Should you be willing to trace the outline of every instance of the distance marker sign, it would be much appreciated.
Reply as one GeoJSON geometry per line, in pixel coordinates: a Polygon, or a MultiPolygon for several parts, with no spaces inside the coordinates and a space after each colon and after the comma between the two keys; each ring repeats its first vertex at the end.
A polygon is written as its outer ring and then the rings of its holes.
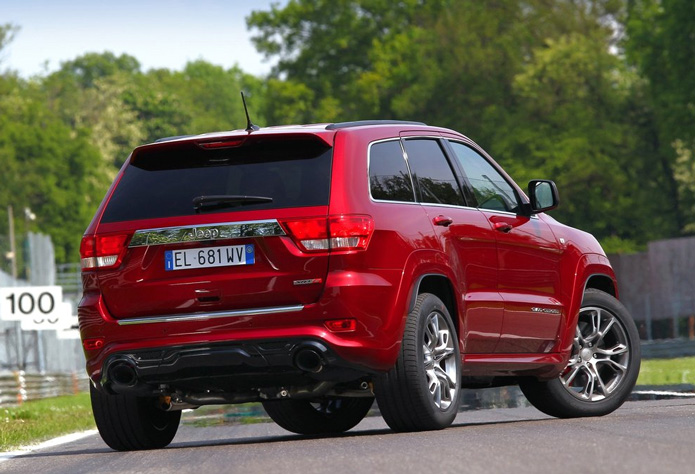
{"type": "Polygon", "coordinates": [[[0,320],[21,322],[22,330],[63,329],[65,320],[71,315],[71,305],[63,302],[61,286],[34,286],[32,287],[8,287],[0,288],[0,320]]]}

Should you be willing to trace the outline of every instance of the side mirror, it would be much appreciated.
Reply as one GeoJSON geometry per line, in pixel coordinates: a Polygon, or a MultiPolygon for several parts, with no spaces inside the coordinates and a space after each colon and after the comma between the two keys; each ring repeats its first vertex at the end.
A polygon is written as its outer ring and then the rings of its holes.
{"type": "Polygon", "coordinates": [[[557,188],[554,182],[549,180],[531,180],[528,185],[528,193],[530,200],[531,213],[535,214],[536,213],[545,212],[556,208],[559,204],[559,196],[557,188]]]}

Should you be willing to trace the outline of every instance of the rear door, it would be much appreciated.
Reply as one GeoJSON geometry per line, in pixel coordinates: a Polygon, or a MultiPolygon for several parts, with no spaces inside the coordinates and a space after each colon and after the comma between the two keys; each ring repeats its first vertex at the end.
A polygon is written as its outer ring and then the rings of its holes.
{"type": "Polygon", "coordinates": [[[332,149],[323,139],[309,134],[244,136],[200,144],[192,141],[157,144],[139,148],[132,156],[102,215],[96,235],[126,235],[127,248],[120,268],[98,272],[99,283],[108,310],[116,319],[174,314],[267,308],[307,304],[316,301],[323,287],[327,270],[328,258],[326,253],[303,254],[288,235],[288,223],[311,218],[320,225],[325,221],[329,199],[332,149]]]}
{"type": "Polygon", "coordinates": [[[441,140],[437,138],[405,138],[403,142],[408,162],[415,184],[417,197],[426,211],[436,233],[449,260],[448,265],[453,268],[459,280],[459,287],[455,289],[458,299],[458,307],[464,310],[460,328],[465,353],[491,353],[499,340],[503,319],[503,301],[497,289],[497,255],[495,235],[490,223],[482,212],[474,207],[469,207],[443,149],[441,140]]]}

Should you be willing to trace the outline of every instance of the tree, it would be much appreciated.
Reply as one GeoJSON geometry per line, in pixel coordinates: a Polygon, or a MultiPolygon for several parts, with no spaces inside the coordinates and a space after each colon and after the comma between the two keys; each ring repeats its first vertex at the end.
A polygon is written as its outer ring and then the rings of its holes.
{"type": "Polygon", "coordinates": [[[615,241],[645,243],[648,239],[662,236],[665,229],[674,229],[673,221],[662,211],[668,204],[668,197],[659,191],[662,179],[640,137],[640,129],[635,120],[639,108],[634,92],[639,86],[639,80],[629,72],[620,58],[609,52],[605,37],[574,34],[548,41],[546,46],[535,51],[532,59],[516,77],[513,85],[517,103],[516,114],[509,116],[495,143],[507,169],[521,182],[540,177],[551,177],[557,181],[563,198],[562,205],[556,213],[564,222],[590,231],[601,238],[614,237],[615,241]]]}
{"type": "Polygon", "coordinates": [[[18,31],[19,31],[19,27],[10,23],[5,24],[0,24],[0,64],[2,61],[2,52],[5,47],[11,42],[18,31]]]}
{"type": "Polygon", "coordinates": [[[124,99],[126,92],[131,89],[133,78],[140,74],[139,64],[134,57],[126,55],[116,56],[108,51],[103,53],[87,53],[73,60],[64,62],[59,70],[46,77],[40,84],[41,98],[54,113],[66,124],[70,127],[91,133],[93,142],[99,150],[101,155],[100,169],[108,176],[113,177],[134,146],[141,144],[145,138],[143,123],[137,120],[138,114],[124,99]]]}
{"type": "MultiPolygon", "coordinates": [[[[57,261],[76,261],[79,257],[79,240],[102,196],[108,178],[101,175],[99,167],[100,159],[97,150],[90,145],[87,130],[70,128],[44,104],[36,90],[35,85],[17,81],[14,89],[0,97],[0,160],[3,165],[3,185],[0,189],[0,202],[4,211],[9,203],[16,209],[31,208],[37,216],[37,224],[41,231],[50,234],[54,241],[57,261]]],[[[26,232],[22,219],[17,219],[17,235],[26,232]]]]}
{"type": "Polygon", "coordinates": [[[177,102],[178,106],[189,117],[184,134],[191,134],[234,129],[245,127],[246,121],[240,96],[240,92],[245,88],[247,77],[239,68],[226,69],[202,60],[187,63],[182,72],[164,71],[151,71],[145,76],[149,80],[154,80],[160,92],[166,94],[177,102]]]}
{"type": "Polygon", "coordinates": [[[312,121],[325,121],[321,113],[339,114],[343,120],[361,118],[362,102],[353,85],[360,75],[372,67],[371,51],[375,40],[397,34],[417,22],[420,16],[427,17],[447,0],[433,0],[426,2],[418,0],[402,0],[395,2],[388,0],[291,0],[283,8],[273,4],[270,11],[255,11],[246,20],[250,28],[258,30],[258,34],[252,38],[258,50],[268,57],[277,57],[278,61],[273,70],[272,77],[304,84],[314,93],[309,109],[314,111],[312,121]],[[339,113],[335,108],[338,103],[342,109],[339,113]]]}
{"type": "Polygon", "coordinates": [[[649,118],[652,122],[651,145],[655,154],[653,160],[670,173],[668,188],[680,230],[686,233],[695,233],[695,191],[692,184],[695,180],[695,131],[692,126],[695,121],[695,30],[695,3],[689,0],[628,0],[627,36],[624,45],[628,59],[646,79],[646,95],[650,111],[649,118]]]}
{"type": "Polygon", "coordinates": [[[137,59],[132,56],[125,54],[117,56],[108,51],[103,53],[87,53],[73,60],[65,62],[61,64],[60,74],[67,76],[75,82],[81,89],[86,89],[94,86],[96,81],[102,78],[112,76],[118,73],[124,73],[127,75],[133,75],[140,72],[140,64],[137,59]]]}

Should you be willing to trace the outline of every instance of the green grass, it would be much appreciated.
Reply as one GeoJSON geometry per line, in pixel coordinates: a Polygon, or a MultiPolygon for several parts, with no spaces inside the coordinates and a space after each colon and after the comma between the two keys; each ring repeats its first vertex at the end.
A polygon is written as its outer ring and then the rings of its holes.
{"type": "Polygon", "coordinates": [[[16,448],[56,437],[61,435],[95,428],[90,403],[90,398],[88,392],[76,395],[56,397],[42,400],[26,402],[20,406],[8,407],[0,407],[0,452],[9,451],[16,448]]]}
{"type": "Polygon", "coordinates": [[[686,358],[664,359],[652,359],[642,360],[640,374],[637,381],[637,385],[664,385],[687,384],[695,384],[695,357],[688,357],[686,358]]]}

